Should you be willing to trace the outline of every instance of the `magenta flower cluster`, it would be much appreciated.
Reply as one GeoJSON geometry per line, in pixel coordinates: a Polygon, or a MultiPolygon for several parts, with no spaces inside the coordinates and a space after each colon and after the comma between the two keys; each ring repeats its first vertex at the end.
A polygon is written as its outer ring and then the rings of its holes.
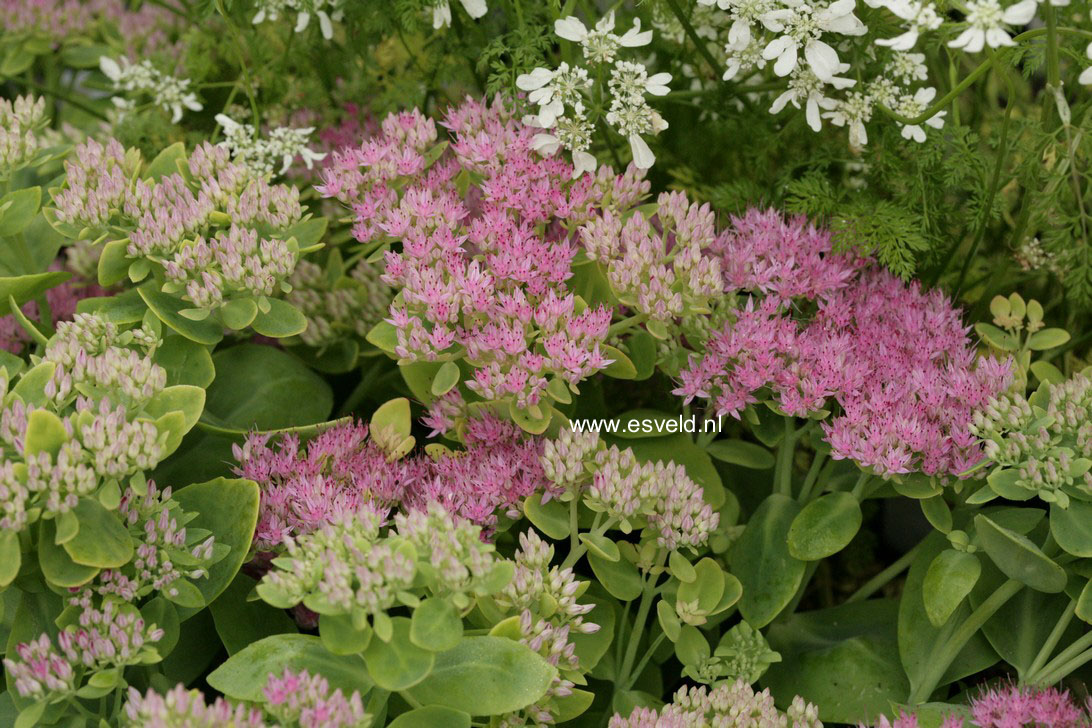
{"type": "Polygon", "coordinates": [[[271,443],[268,435],[254,434],[233,450],[239,463],[235,473],[258,482],[262,490],[259,520],[255,536],[255,548],[260,552],[277,550],[287,539],[304,535],[366,507],[384,514],[394,510],[422,510],[437,502],[453,515],[488,529],[496,523],[498,511],[516,515],[523,498],[547,485],[540,463],[541,443],[525,436],[513,424],[488,417],[468,422],[466,450],[433,458],[424,454],[393,461],[370,439],[366,424],[341,424],[322,432],[303,446],[293,434],[271,443]]]}
{"type": "MultiPolygon", "coordinates": [[[[981,692],[970,700],[969,719],[955,713],[946,716],[941,728],[1087,728],[1092,722],[1092,699],[1083,706],[1077,703],[1067,690],[1060,690],[1054,687],[1038,688],[1009,684],[990,688],[981,692]]],[[[875,728],[919,728],[919,717],[914,713],[903,712],[893,719],[882,717],[875,723],[875,728]]]]}
{"type": "Polygon", "coordinates": [[[568,232],[604,208],[626,209],[648,189],[633,171],[618,177],[605,168],[599,176],[571,180],[571,167],[563,160],[541,157],[532,149],[534,131],[519,124],[498,98],[491,106],[470,99],[450,112],[443,123],[452,139],[439,143],[436,125],[415,110],[385,118],[379,135],[335,154],[318,188],[324,196],[338,199],[353,210],[357,221],[352,234],[361,243],[377,246],[396,239],[402,242],[402,252],[387,251],[384,282],[402,292],[392,305],[390,321],[397,330],[396,354],[404,361],[466,359],[475,367],[467,387],[487,400],[509,399],[522,408],[537,405],[552,376],[573,386],[611,363],[602,348],[612,315],[605,307],[587,308],[566,288],[576,250],[568,232]]]}
{"type": "Polygon", "coordinates": [[[768,395],[785,414],[803,416],[830,407],[836,413],[822,426],[835,458],[849,458],[884,475],[921,471],[930,475],[958,475],[981,460],[982,452],[968,426],[975,411],[1009,384],[1010,363],[978,356],[957,309],[941,291],[923,291],[917,282],[907,285],[888,272],[866,266],[866,262],[839,255],[832,250],[830,235],[805,226],[801,220],[784,221],[777,213],[751,211],[718,238],[727,288],[753,294],[728,323],[710,337],[702,357],[692,357],[675,392],[688,402],[696,398],[708,399],[718,415],[740,416],[743,409],[768,395]]]}

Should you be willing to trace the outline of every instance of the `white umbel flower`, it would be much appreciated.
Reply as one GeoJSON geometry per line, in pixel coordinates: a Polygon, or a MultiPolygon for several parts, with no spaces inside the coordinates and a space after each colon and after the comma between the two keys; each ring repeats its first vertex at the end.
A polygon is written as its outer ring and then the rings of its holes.
{"type": "MultiPolygon", "coordinates": [[[[170,113],[172,123],[177,123],[181,120],[184,108],[194,111],[199,111],[203,109],[195,94],[189,91],[190,80],[177,78],[159,71],[147,59],[138,64],[132,64],[124,55],[116,60],[103,55],[99,61],[100,70],[113,82],[116,91],[144,93],[151,96],[154,103],[170,113]]],[[[130,108],[131,105],[115,97],[115,104],[122,108],[130,108]]]]}
{"type": "Polygon", "coordinates": [[[858,92],[850,92],[845,98],[832,104],[830,110],[823,113],[823,117],[831,121],[836,127],[848,127],[850,147],[858,150],[867,144],[868,139],[865,125],[871,119],[873,104],[873,99],[868,95],[858,92]]]}
{"type": "Polygon", "coordinates": [[[780,35],[768,43],[763,52],[763,57],[769,60],[776,60],[773,71],[779,76],[788,76],[796,67],[801,49],[807,63],[818,78],[825,81],[837,74],[840,63],[836,50],[821,39],[823,32],[855,36],[864,34],[868,28],[854,15],[855,0],[838,0],[829,4],[813,4],[799,0],[787,0],[782,7],[765,13],[761,19],[767,29],[780,35]]]}
{"type": "MultiPolygon", "coordinates": [[[[925,112],[936,95],[936,89],[932,87],[918,88],[913,96],[903,95],[894,109],[899,114],[913,119],[925,112]]],[[[908,124],[900,124],[902,137],[922,144],[926,138],[925,132],[920,125],[908,124]]],[[[942,128],[945,122],[944,117],[947,112],[942,110],[924,122],[925,125],[936,129],[942,128]]]]}
{"type": "Polygon", "coordinates": [[[619,48],[632,48],[648,45],[652,39],[652,31],[640,32],[640,18],[635,19],[633,27],[620,37],[612,32],[615,26],[615,16],[612,10],[590,30],[574,15],[555,21],[555,34],[564,39],[581,44],[585,59],[594,64],[610,63],[614,61],[619,48]]]}
{"type": "Polygon", "coordinates": [[[304,32],[310,25],[313,15],[317,20],[321,33],[326,40],[332,39],[334,23],[340,22],[344,18],[343,0],[258,0],[258,10],[252,20],[253,25],[269,21],[276,21],[283,13],[296,12],[295,33],[304,32]]]}
{"type": "Polygon", "coordinates": [[[556,70],[539,67],[528,74],[523,74],[518,77],[516,83],[519,89],[529,92],[528,101],[539,105],[539,123],[544,128],[551,128],[555,119],[563,114],[566,106],[571,106],[581,100],[583,92],[592,85],[586,69],[579,67],[571,67],[563,61],[556,70]]]}
{"type": "Polygon", "coordinates": [[[944,21],[937,12],[933,3],[919,0],[891,0],[884,4],[890,11],[903,21],[903,26],[907,30],[898,36],[875,40],[876,45],[889,47],[898,51],[906,51],[912,49],[916,44],[921,33],[938,29],[944,21]]]}
{"type": "Polygon", "coordinates": [[[955,39],[948,43],[949,47],[961,49],[969,53],[978,53],[987,45],[992,48],[1015,45],[1006,26],[1024,26],[1034,17],[1037,6],[1036,0],[1023,0],[1007,8],[1002,8],[998,0],[972,0],[967,5],[966,22],[968,27],[955,39]]]}
{"type": "Polygon", "coordinates": [[[314,163],[325,158],[327,154],[313,151],[308,145],[310,135],[315,131],[313,127],[296,128],[288,127],[278,127],[271,130],[266,138],[261,138],[252,125],[239,123],[224,114],[217,114],[215,120],[224,128],[225,140],[222,145],[228,148],[234,160],[247,167],[260,176],[271,176],[280,162],[278,174],[284,174],[298,156],[309,170],[314,163]]]}

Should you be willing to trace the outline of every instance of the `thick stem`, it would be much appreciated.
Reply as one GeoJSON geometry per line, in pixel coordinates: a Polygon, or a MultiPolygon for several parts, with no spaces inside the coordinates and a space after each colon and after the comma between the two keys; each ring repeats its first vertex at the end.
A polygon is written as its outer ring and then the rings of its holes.
{"type": "Polygon", "coordinates": [[[776,492],[791,497],[791,486],[792,464],[796,438],[794,418],[790,416],[784,416],[784,433],[778,450],[775,468],[775,482],[776,492]]]}
{"type": "Polygon", "coordinates": [[[631,669],[636,658],[636,654],[645,631],[644,628],[654,600],[657,596],[656,583],[659,577],[658,572],[667,559],[667,549],[659,549],[654,567],[649,571],[642,592],[641,598],[630,635],[628,645],[620,668],[618,684],[623,685],[628,683],[632,674],[631,669]]]}
{"type": "Polygon", "coordinates": [[[938,639],[931,652],[926,674],[920,683],[912,687],[908,704],[912,706],[925,702],[938,686],[944,674],[963,648],[985,623],[1010,599],[1025,586],[1016,580],[1008,580],[975,609],[959,627],[947,639],[938,639]]]}
{"type": "Polygon", "coordinates": [[[1034,675],[1043,668],[1071,621],[1075,613],[1076,602],[1072,599],[1039,651],[1028,670],[1028,675],[1034,675]]]}

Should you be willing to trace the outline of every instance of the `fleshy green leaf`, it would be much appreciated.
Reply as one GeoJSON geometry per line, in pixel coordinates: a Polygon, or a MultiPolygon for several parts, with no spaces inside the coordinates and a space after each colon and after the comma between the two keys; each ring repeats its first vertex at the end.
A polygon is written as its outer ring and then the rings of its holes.
{"type": "Polygon", "coordinates": [[[558,671],[542,657],[521,643],[501,637],[483,636],[463,639],[457,647],[437,655],[435,664],[427,678],[407,691],[421,704],[444,706],[476,715],[495,715],[517,711],[542,699],[558,671]]]}
{"type": "Polygon", "coordinates": [[[946,549],[936,556],[928,568],[922,586],[922,592],[926,613],[931,623],[937,628],[943,626],[971,591],[977,582],[981,573],[981,564],[978,558],[972,554],[951,549],[946,549]]]}
{"type": "Polygon", "coordinates": [[[979,514],[974,519],[977,536],[983,548],[1000,570],[1010,577],[1040,591],[1051,593],[1061,592],[1065,587],[1067,579],[1066,572],[1046,555],[1026,537],[999,525],[985,515],[979,514]]]}
{"type": "Polygon", "coordinates": [[[91,567],[104,568],[115,568],[125,565],[133,556],[134,546],[128,530],[115,514],[105,509],[96,499],[81,497],[74,509],[80,524],[77,534],[62,546],[75,563],[91,567]]]}

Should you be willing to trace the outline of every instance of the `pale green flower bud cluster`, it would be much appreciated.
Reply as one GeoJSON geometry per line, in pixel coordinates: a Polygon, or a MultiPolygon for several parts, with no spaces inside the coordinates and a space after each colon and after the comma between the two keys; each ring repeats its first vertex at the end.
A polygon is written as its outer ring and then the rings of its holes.
{"type": "Polygon", "coordinates": [[[320,614],[350,614],[355,612],[373,616],[415,597],[408,596],[424,587],[432,594],[449,597],[460,610],[470,605],[473,597],[492,593],[503,587],[511,576],[510,565],[496,559],[493,546],[481,541],[479,527],[466,521],[455,521],[440,505],[432,504],[428,510],[396,515],[393,529],[383,533],[381,516],[366,508],[287,543],[287,555],[274,560],[275,569],[267,574],[257,589],[263,599],[274,606],[288,608],[300,604],[320,614]]]}
{"type": "Polygon", "coordinates": [[[673,463],[639,463],[631,449],[622,450],[615,446],[602,449],[596,433],[574,433],[563,430],[555,440],[546,442],[541,460],[545,475],[562,491],[561,500],[580,497],[592,511],[606,515],[615,526],[627,532],[640,517],[647,521],[647,535],[666,549],[704,545],[720,519],[703,497],[703,490],[688,477],[684,468],[673,463]]]}
{"type": "Polygon", "coordinates": [[[1004,498],[1019,495],[1019,491],[1031,491],[1044,501],[1067,507],[1071,496],[1092,496],[1092,380],[1084,372],[1058,384],[1044,383],[1030,398],[1011,393],[993,399],[982,409],[975,413],[970,428],[971,433],[983,440],[983,451],[995,468],[988,478],[991,488],[1004,498]]]}
{"type": "Polygon", "coordinates": [[[166,370],[154,362],[153,355],[160,342],[158,335],[144,327],[123,331],[115,324],[101,317],[90,314],[76,314],[72,322],[59,322],[56,333],[46,346],[44,361],[56,364],[53,376],[46,386],[46,393],[60,408],[81,395],[97,399],[107,399],[137,412],[166,385],[166,370]]]}
{"type": "Polygon", "coordinates": [[[21,96],[12,101],[0,98],[0,180],[7,179],[11,174],[27,165],[44,145],[42,130],[46,123],[44,98],[35,99],[31,96],[21,96]]]}
{"type": "Polygon", "coordinates": [[[817,707],[796,696],[784,713],[778,710],[768,689],[757,693],[742,679],[732,683],[725,682],[715,687],[682,687],[675,695],[674,701],[658,711],[648,708],[635,708],[627,718],[617,714],[609,721],[609,728],[657,728],[663,726],[675,728],[705,728],[709,726],[745,726],[749,728],[822,728],[817,707]]]}

